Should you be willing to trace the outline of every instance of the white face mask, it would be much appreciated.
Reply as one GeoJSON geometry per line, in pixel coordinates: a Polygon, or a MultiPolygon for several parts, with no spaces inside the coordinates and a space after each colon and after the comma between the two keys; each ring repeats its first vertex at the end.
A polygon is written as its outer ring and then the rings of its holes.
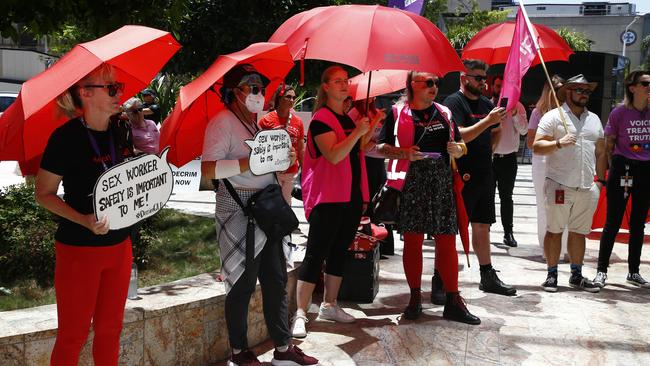
{"type": "Polygon", "coordinates": [[[261,93],[255,94],[249,93],[246,98],[245,101],[246,108],[252,113],[256,114],[262,112],[264,105],[265,99],[263,94],[261,93]]]}

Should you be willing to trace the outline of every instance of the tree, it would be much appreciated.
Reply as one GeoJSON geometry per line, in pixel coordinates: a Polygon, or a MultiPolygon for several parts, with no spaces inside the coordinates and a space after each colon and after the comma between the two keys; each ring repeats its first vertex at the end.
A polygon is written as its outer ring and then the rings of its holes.
{"type": "Polygon", "coordinates": [[[557,34],[564,39],[574,52],[583,51],[590,51],[592,41],[588,39],[585,33],[572,30],[565,27],[560,28],[556,30],[557,34]]]}
{"type": "Polygon", "coordinates": [[[472,1],[471,10],[463,19],[451,19],[448,28],[447,37],[454,48],[459,51],[482,29],[489,25],[506,21],[507,17],[508,11],[488,11],[480,10],[476,1],[472,1]]]}

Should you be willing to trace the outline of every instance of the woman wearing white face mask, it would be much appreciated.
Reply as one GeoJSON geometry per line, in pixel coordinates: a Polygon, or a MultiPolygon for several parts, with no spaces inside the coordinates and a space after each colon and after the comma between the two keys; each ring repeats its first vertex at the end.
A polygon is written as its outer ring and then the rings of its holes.
{"type": "MultiPolygon", "coordinates": [[[[286,288],[287,280],[286,261],[283,249],[287,240],[268,240],[263,231],[256,224],[254,239],[254,255],[251,263],[246,263],[246,245],[247,217],[223,184],[217,184],[216,196],[215,221],[227,294],[225,302],[225,316],[232,353],[228,365],[262,365],[253,352],[248,349],[247,334],[247,318],[250,299],[259,278],[263,296],[263,309],[268,331],[275,346],[273,364],[308,365],[318,364],[317,360],[304,354],[299,348],[292,345],[288,322],[288,306],[286,288]]],[[[249,170],[250,147],[243,141],[253,138],[258,129],[256,115],[263,110],[265,86],[269,81],[250,65],[237,65],[224,76],[220,95],[226,108],[215,115],[209,123],[205,133],[202,158],[202,179],[228,179],[243,203],[248,202],[249,198],[258,191],[275,182],[273,173],[257,176],[249,170]]],[[[296,158],[295,151],[291,151],[290,156],[292,165],[296,158]]]]}

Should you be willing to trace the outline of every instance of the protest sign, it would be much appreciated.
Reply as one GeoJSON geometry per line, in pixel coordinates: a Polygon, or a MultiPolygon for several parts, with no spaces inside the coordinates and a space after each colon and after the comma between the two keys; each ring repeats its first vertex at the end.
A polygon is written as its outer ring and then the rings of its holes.
{"type": "Polygon", "coordinates": [[[245,143],[252,149],[249,158],[249,168],[254,175],[261,175],[273,172],[279,172],[287,170],[291,163],[289,156],[291,145],[290,137],[287,131],[283,129],[274,129],[270,130],[262,130],[257,132],[253,140],[246,140],[245,143]]]}
{"type": "Polygon", "coordinates": [[[172,174],[174,182],[174,186],[173,193],[186,192],[197,192],[199,189],[201,174],[201,158],[197,156],[197,158],[180,167],[177,167],[172,164],[172,174]]]}
{"type": "Polygon", "coordinates": [[[98,220],[106,216],[111,230],[125,228],[153,215],[162,209],[170,197],[173,187],[172,171],[166,159],[169,148],[166,148],[160,156],[150,154],[142,155],[134,159],[119,164],[104,172],[97,181],[94,190],[94,209],[95,215],[98,220]]]}

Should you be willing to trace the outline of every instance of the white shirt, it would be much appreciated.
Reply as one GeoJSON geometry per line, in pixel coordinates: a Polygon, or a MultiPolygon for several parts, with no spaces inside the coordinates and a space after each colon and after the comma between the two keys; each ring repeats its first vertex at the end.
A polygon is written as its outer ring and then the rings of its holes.
{"type": "MultiPolygon", "coordinates": [[[[561,108],[566,120],[569,132],[576,136],[576,144],[559,149],[547,156],[547,164],[546,177],[566,186],[574,188],[590,188],[593,184],[596,163],[595,148],[597,140],[605,139],[602,124],[597,114],[585,110],[578,119],[565,102],[561,108]]],[[[561,109],[557,108],[545,113],[539,124],[537,133],[546,136],[550,136],[556,140],[566,135],[559,113],[561,109]]]]}
{"type": "MultiPolygon", "coordinates": [[[[224,109],[215,115],[209,122],[204,135],[202,161],[232,160],[246,158],[250,156],[250,147],[243,142],[254,137],[251,133],[235,115],[229,109],[224,109]]],[[[267,174],[260,176],[253,175],[251,171],[247,170],[246,172],[228,178],[234,187],[260,189],[264,188],[268,185],[274,183],[273,174],[267,174]]]]}
{"type": "Polygon", "coordinates": [[[493,154],[510,154],[519,150],[520,140],[520,135],[526,135],[528,128],[528,122],[526,118],[526,111],[524,106],[519,102],[516,103],[517,115],[513,117],[512,112],[508,112],[506,117],[501,124],[501,134],[497,145],[494,150],[493,154]]]}

